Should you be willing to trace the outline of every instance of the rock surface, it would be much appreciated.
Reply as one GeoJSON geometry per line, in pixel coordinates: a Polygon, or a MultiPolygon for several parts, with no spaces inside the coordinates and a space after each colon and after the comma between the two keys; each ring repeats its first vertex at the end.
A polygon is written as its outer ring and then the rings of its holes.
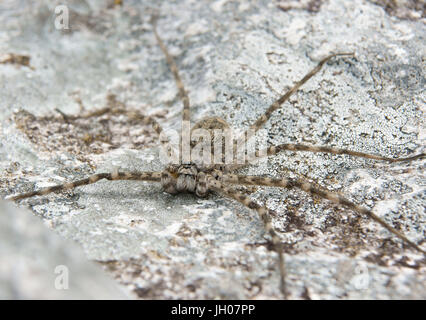
{"type": "Polygon", "coordinates": [[[109,277],[100,272],[100,267],[88,261],[80,247],[71,241],[59,236],[47,228],[40,219],[33,216],[29,210],[18,209],[12,204],[0,201],[0,299],[123,299],[128,297],[125,292],[109,277]]]}
{"type": "MultiPolygon", "coordinates": [[[[164,167],[158,155],[158,137],[153,129],[126,117],[105,114],[100,117],[70,121],[61,114],[75,115],[118,104],[154,117],[166,129],[179,129],[182,107],[173,78],[153,35],[149,17],[157,12],[159,32],[178,65],[192,104],[192,120],[218,115],[236,128],[246,128],[278,97],[331,52],[355,52],[355,57],[335,58],[274,114],[265,127],[269,144],[300,143],[335,146],[392,157],[401,157],[422,152],[425,140],[424,120],[424,24],[420,19],[400,20],[387,14],[380,6],[364,1],[319,1],[315,8],[268,1],[156,1],[124,1],[123,6],[107,6],[104,1],[82,1],[38,1],[25,6],[14,0],[0,3],[0,54],[30,55],[29,66],[10,63],[0,64],[0,115],[2,123],[0,152],[1,192],[3,196],[82,178],[94,172],[112,171],[117,168],[135,170],[158,170],[164,167]],[[55,29],[55,7],[64,2],[69,10],[69,30],[55,29]]],[[[137,298],[237,298],[260,299],[281,298],[275,253],[269,251],[262,224],[255,213],[217,194],[203,200],[191,195],[170,196],[155,184],[125,181],[117,182],[103,181],[68,192],[23,200],[18,205],[31,208],[35,215],[62,237],[79,242],[88,259],[98,262],[137,298]]],[[[424,256],[400,244],[399,240],[367,218],[299,191],[259,188],[251,196],[277,212],[272,222],[286,245],[289,298],[297,299],[426,299],[424,256]]],[[[414,241],[421,244],[425,237],[424,162],[388,164],[346,156],[286,152],[242,172],[272,176],[296,176],[300,174],[371,209],[414,241]]]]}

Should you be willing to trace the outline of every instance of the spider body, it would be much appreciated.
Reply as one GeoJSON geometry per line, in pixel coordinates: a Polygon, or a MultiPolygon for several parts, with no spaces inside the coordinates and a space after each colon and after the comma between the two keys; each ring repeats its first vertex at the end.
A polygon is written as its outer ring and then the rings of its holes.
{"type": "Polygon", "coordinates": [[[172,194],[184,193],[185,192],[194,193],[202,197],[206,196],[208,191],[206,187],[206,182],[202,180],[205,175],[204,172],[200,171],[195,164],[189,163],[191,164],[173,165],[168,166],[162,173],[161,176],[161,184],[165,192],[172,194]]]}
{"type": "MultiPolygon", "coordinates": [[[[413,242],[370,210],[352,202],[343,196],[300,178],[273,178],[258,176],[246,176],[233,173],[233,171],[250,163],[251,158],[245,159],[244,164],[236,163],[225,164],[222,160],[221,163],[197,161],[191,159],[192,153],[195,149],[196,145],[191,138],[196,129],[214,130],[216,129],[225,130],[230,127],[224,120],[216,118],[208,118],[200,121],[191,128],[190,117],[190,102],[178,72],[177,66],[157,32],[156,28],[155,19],[153,19],[153,32],[172,72],[183,104],[182,121],[182,127],[179,150],[179,155],[177,163],[169,164],[163,171],[147,172],[126,172],[116,171],[109,173],[97,173],[84,179],[12,196],[8,199],[17,200],[71,189],[81,186],[91,184],[103,179],[112,180],[136,180],[160,183],[164,191],[170,194],[191,193],[202,198],[207,196],[211,192],[218,193],[237,201],[249,208],[255,210],[262,221],[278,258],[281,291],[286,297],[285,281],[286,273],[282,240],[274,230],[271,218],[273,212],[264,205],[258,203],[236,189],[237,186],[264,186],[282,188],[297,188],[305,192],[346,207],[375,221],[394,235],[416,250],[424,254],[425,252],[419,245],[413,242]]],[[[263,153],[256,152],[255,156],[262,154],[266,156],[272,156],[284,151],[301,152],[315,152],[335,154],[341,154],[390,162],[405,161],[412,161],[424,158],[424,153],[408,157],[395,159],[361,152],[324,146],[314,146],[298,144],[283,144],[275,146],[268,146],[263,153]]],[[[340,56],[354,56],[350,53],[336,53],[324,58],[309,72],[289,90],[266,109],[265,113],[256,120],[246,131],[243,137],[245,142],[258,131],[278,108],[307,81],[321,70],[324,65],[333,58],[340,56]]],[[[161,126],[152,118],[137,114],[131,114],[133,118],[152,125],[159,135],[162,131],[161,126]]],[[[114,114],[129,114],[122,108],[111,108],[88,114],[86,118],[97,116],[103,112],[110,112],[114,114]]],[[[234,152],[239,150],[239,145],[234,142],[231,146],[234,152]]],[[[212,147],[211,141],[218,141],[215,135],[206,145],[212,147]]],[[[168,140],[160,140],[167,146],[168,140]]],[[[224,160],[223,152],[218,158],[224,160]]]]}

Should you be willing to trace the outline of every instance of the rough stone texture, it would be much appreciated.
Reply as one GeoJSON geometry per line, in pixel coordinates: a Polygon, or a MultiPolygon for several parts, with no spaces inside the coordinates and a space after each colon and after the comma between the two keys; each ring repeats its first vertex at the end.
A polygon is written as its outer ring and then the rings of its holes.
{"type": "MultiPolygon", "coordinates": [[[[0,155],[2,195],[30,190],[117,168],[139,170],[161,169],[154,130],[133,125],[126,120],[106,116],[92,125],[86,122],[66,123],[54,109],[70,114],[78,114],[82,104],[88,111],[104,107],[111,93],[127,107],[154,116],[164,128],[179,129],[182,105],[178,98],[175,84],[153,35],[149,19],[153,12],[159,13],[159,32],[176,60],[191,100],[193,120],[213,115],[223,117],[235,128],[243,128],[250,124],[285,90],[331,52],[355,52],[355,57],[334,59],[282,107],[265,126],[269,143],[296,142],[341,147],[393,157],[400,157],[422,152],[425,137],[424,112],[424,25],[421,21],[403,20],[389,16],[381,7],[365,1],[318,1],[315,11],[303,6],[282,8],[282,1],[188,1],[125,1],[122,7],[107,7],[104,1],[74,1],[69,3],[71,29],[63,32],[54,28],[54,1],[39,1],[23,7],[18,1],[2,2],[0,12],[0,52],[29,55],[31,68],[14,64],[0,64],[0,105],[2,124],[0,155]],[[103,141],[90,139],[98,132],[107,132],[114,136],[103,141]],[[29,123],[22,112],[11,115],[20,108],[35,116],[29,123]],[[87,142],[85,147],[77,148],[75,143],[82,140],[87,142]]],[[[63,237],[77,241],[91,260],[99,261],[110,274],[140,298],[280,298],[275,254],[268,250],[262,225],[254,212],[216,194],[202,200],[190,195],[172,196],[161,191],[157,184],[103,181],[66,193],[29,199],[20,202],[63,237]]],[[[367,218],[298,191],[259,188],[252,196],[276,211],[273,223],[286,245],[287,281],[291,299],[426,299],[424,258],[367,218]]],[[[425,212],[424,165],[422,161],[390,165],[346,156],[285,152],[261,165],[248,168],[244,172],[274,176],[295,176],[296,172],[369,208],[418,243],[423,243],[425,235],[425,212]]]]}
{"type": "Polygon", "coordinates": [[[405,19],[416,20],[423,19],[423,22],[426,15],[426,2],[423,0],[390,0],[392,1],[386,0],[370,0],[371,2],[380,6],[384,8],[389,15],[397,17],[401,19],[405,19]]]}
{"type": "Polygon", "coordinates": [[[0,201],[0,299],[122,299],[127,297],[124,290],[120,288],[111,278],[104,275],[94,263],[88,261],[80,247],[69,240],[65,240],[47,228],[40,219],[32,216],[30,210],[18,209],[12,204],[0,201]]]}

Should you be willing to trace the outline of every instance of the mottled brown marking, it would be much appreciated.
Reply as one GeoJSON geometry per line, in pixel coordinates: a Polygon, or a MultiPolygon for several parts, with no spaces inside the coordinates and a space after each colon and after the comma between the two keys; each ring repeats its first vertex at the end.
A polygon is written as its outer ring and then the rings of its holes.
{"type": "MultiPolygon", "coordinates": [[[[411,246],[424,253],[421,248],[409,240],[401,233],[386,223],[379,217],[369,210],[352,202],[340,195],[321,188],[300,179],[276,178],[270,178],[254,176],[241,176],[233,174],[228,174],[229,168],[214,169],[198,169],[196,194],[202,196],[209,190],[214,190],[240,202],[248,208],[256,210],[264,225],[265,230],[271,237],[274,250],[278,255],[278,261],[281,280],[281,290],[286,297],[285,282],[285,270],[283,248],[281,241],[274,229],[271,219],[272,212],[264,205],[260,205],[235,189],[225,184],[233,184],[268,186],[288,188],[297,187],[309,193],[347,207],[371,218],[411,246]]],[[[116,170],[111,173],[101,173],[93,175],[88,178],[13,196],[8,199],[18,200],[34,196],[47,194],[97,182],[102,179],[115,180],[133,180],[161,182],[164,190],[170,193],[178,193],[176,186],[182,165],[170,166],[161,172],[120,172],[116,170]]],[[[335,154],[344,154],[372,159],[389,161],[393,162],[420,159],[425,158],[425,153],[405,158],[393,159],[349,150],[323,146],[310,146],[302,144],[282,144],[277,146],[270,146],[265,153],[269,156],[285,150],[296,151],[321,152],[335,154]]],[[[273,103],[269,107],[247,130],[245,136],[247,140],[266,122],[279,107],[307,81],[318,72],[327,61],[334,57],[353,54],[340,53],[342,54],[333,54],[325,58],[282,96],[273,103]]],[[[146,124],[151,124],[152,128],[160,135],[162,128],[155,119],[133,111],[126,111],[124,104],[119,103],[114,96],[109,96],[109,103],[107,107],[82,116],[69,116],[61,113],[63,118],[66,122],[74,119],[96,117],[109,113],[116,115],[125,114],[131,119],[138,120],[146,124]]],[[[182,128],[184,122],[190,123],[190,105],[189,98],[179,74],[177,66],[157,32],[155,22],[153,18],[153,31],[161,49],[165,55],[167,63],[174,77],[183,104],[182,119],[182,128]]],[[[215,125],[220,124],[224,127],[229,127],[225,120],[215,121],[215,125]]],[[[93,137],[87,137],[86,141],[91,141],[93,137]]],[[[201,120],[194,128],[203,123],[201,120]]],[[[260,154],[257,150],[256,157],[260,154]]],[[[233,166],[234,170],[239,166],[233,166]]]]}

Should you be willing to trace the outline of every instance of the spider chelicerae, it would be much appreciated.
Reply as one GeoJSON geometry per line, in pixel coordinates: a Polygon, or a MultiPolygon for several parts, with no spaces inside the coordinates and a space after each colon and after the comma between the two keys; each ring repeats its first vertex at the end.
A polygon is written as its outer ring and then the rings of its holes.
{"type": "MultiPolygon", "coordinates": [[[[253,159],[247,156],[242,163],[236,163],[233,155],[230,162],[225,160],[224,149],[220,148],[221,156],[210,162],[196,161],[191,158],[192,151],[197,146],[192,139],[193,130],[203,128],[211,132],[228,129],[228,124],[220,118],[208,118],[200,121],[192,127],[190,123],[190,105],[189,98],[179,74],[177,66],[158,33],[156,27],[156,18],[152,19],[153,32],[176,82],[180,98],[183,102],[182,125],[178,150],[170,148],[169,142],[166,138],[161,141],[167,151],[167,155],[175,159],[174,163],[167,165],[163,171],[149,172],[136,172],[116,171],[104,173],[98,173],[80,180],[53,186],[30,192],[9,196],[10,200],[19,200],[35,196],[42,196],[54,192],[73,189],[80,186],[91,184],[103,179],[112,180],[136,180],[160,183],[166,193],[175,194],[186,192],[193,193],[200,197],[205,197],[211,192],[215,192],[235,200],[256,211],[264,224],[265,230],[270,236],[273,249],[278,257],[278,265],[280,276],[280,286],[282,293],[286,298],[286,273],[283,244],[273,227],[271,220],[272,211],[265,206],[260,204],[238,189],[238,186],[265,186],[283,188],[297,188],[353,210],[374,220],[408,245],[424,254],[424,250],[371,211],[352,202],[338,193],[332,192],[300,178],[274,178],[259,176],[251,176],[235,174],[236,170],[249,164],[253,159]]],[[[269,106],[265,113],[254,122],[242,135],[243,143],[232,142],[230,148],[232,154],[238,154],[242,145],[258,132],[276,110],[292,96],[300,87],[321,70],[324,65],[333,58],[342,56],[353,57],[353,53],[335,53],[323,58],[314,69],[309,72],[289,90],[277,100],[269,106]]],[[[324,146],[316,146],[300,144],[282,144],[275,146],[270,146],[263,150],[259,150],[254,153],[254,157],[273,156],[280,152],[288,150],[294,152],[299,151],[336,154],[344,154],[352,156],[391,162],[408,161],[424,158],[424,153],[404,158],[391,158],[355,151],[324,146]]],[[[160,136],[165,132],[153,117],[145,116],[137,112],[127,110],[122,106],[112,105],[103,109],[84,115],[74,116],[62,115],[66,121],[72,121],[80,117],[89,118],[100,116],[106,113],[126,115],[130,118],[152,126],[160,136]]],[[[214,139],[208,143],[211,151],[212,143],[218,142],[222,143],[224,138],[217,139],[213,133],[214,139]]]]}

